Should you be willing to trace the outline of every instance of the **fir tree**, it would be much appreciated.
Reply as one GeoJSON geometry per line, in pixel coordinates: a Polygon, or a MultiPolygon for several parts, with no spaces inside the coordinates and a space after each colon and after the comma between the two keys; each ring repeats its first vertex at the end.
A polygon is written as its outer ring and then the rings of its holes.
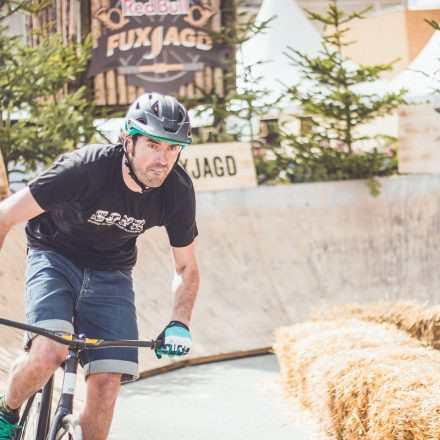
{"type": "MultiPolygon", "coordinates": [[[[372,83],[380,78],[381,74],[391,70],[396,60],[387,64],[367,65],[356,65],[344,55],[343,49],[355,43],[347,40],[348,24],[354,20],[363,19],[368,9],[348,14],[339,8],[336,0],[331,0],[325,15],[307,10],[308,18],[322,24],[324,28],[321,52],[316,56],[310,56],[288,46],[285,53],[302,74],[304,87],[297,85],[289,88],[287,95],[291,101],[299,106],[303,114],[308,120],[307,129],[298,135],[287,135],[285,144],[275,149],[276,179],[291,182],[361,178],[372,178],[378,175],[387,175],[396,171],[396,156],[394,151],[388,148],[395,139],[387,136],[375,135],[359,135],[359,127],[379,117],[387,115],[396,110],[398,106],[404,103],[405,90],[385,94],[381,96],[373,92],[364,92],[359,88],[361,84],[372,83]],[[367,144],[370,148],[364,151],[367,144]]],[[[373,194],[378,192],[378,181],[373,179],[369,181],[373,194]]]]}
{"type": "Polygon", "coordinates": [[[26,182],[30,173],[40,165],[47,165],[63,152],[73,149],[89,140],[94,133],[92,108],[84,86],[67,94],[68,85],[72,84],[86,68],[91,52],[91,41],[88,37],[83,45],[66,46],[62,42],[60,36],[45,37],[42,29],[42,42],[37,46],[32,48],[22,43],[20,37],[9,35],[3,20],[13,13],[34,13],[46,6],[48,2],[37,3],[29,0],[14,1],[10,0],[0,6],[0,146],[10,183],[26,182]],[[11,182],[11,173],[15,174],[11,182]]]}

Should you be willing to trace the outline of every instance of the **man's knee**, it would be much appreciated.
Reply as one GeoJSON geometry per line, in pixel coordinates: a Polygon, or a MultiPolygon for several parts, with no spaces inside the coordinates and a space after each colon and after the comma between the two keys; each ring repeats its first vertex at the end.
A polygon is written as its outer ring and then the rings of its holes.
{"type": "Polygon", "coordinates": [[[121,374],[117,373],[91,373],[87,378],[88,398],[99,399],[101,406],[108,404],[108,406],[113,406],[120,388],[121,382],[121,374]]]}
{"type": "Polygon", "coordinates": [[[51,340],[42,336],[37,336],[32,341],[29,353],[28,360],[34,364],[54,370],[60,366],[65,361],[68,349],[68,347],[51,340]]]}

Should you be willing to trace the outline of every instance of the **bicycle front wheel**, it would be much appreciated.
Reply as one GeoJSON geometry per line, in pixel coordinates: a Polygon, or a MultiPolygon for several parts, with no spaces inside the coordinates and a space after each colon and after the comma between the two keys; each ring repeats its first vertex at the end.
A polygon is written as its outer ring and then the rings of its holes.
{"type": "Polygon", "coordinates": [[[37,437],[37,432],[40,413],[41,403],[41,391],[39,391],[28,400],[26,406],[25,411],[25,415],[21,422],[22,428],[19,438],[21,440],[35,440],[37,437]]]}
{"type": "Polygon", "coordinates": [[[62,420],[61,425],[56,434],[55,440],[82,440],[82,431],[79,422],[73,415],[69,414],[69,415],[64,416],[62,420]]]}
{"type": "Polygon", "coordinates": [[[20,433],[17,437],[17,440],[44,440],[48,432],[51,407],[51,402],[53,386],[53,378],[51,378],[41,391],[40,390],[30,397],[26,404],[26,405],[19,423],[23,427],[20,433]]]}

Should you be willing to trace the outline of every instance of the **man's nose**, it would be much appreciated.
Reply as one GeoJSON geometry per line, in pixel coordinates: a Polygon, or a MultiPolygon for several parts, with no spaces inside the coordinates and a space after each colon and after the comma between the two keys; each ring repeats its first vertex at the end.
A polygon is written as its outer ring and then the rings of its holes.
{"type": "Polygon", "coordinates": [[[168,163],[168,151],[165,149],[161,149],[158,151],[158,155],[157,158],[161,165],[166,166],[168,163]]]}

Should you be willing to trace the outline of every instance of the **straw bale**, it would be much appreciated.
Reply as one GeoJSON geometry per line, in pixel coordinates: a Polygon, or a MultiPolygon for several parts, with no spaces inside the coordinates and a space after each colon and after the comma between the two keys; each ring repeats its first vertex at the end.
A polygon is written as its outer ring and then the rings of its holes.
{"type": "Polygon", "coordinates": [[[324,356],[340,356],[344,350],[362,349],[401,345],[410,346],[418,343],[404,333],[397,331],[392,325],[379,325],[354,319],[346,320],[301,323],[292,327],[279,329],[276,333],[276,340],[274,348],[278,358],[281,372],[285,381],[285,385],[290,393],[295,393],[305,407],[309,406],[307,395],[304,391],[306,373],[312,364],[324,356]],[[295,362],[289,361],[295,358],[295,362]]]}
{"type": "Polygon", "coordinates": [[[400,439],[440,439],[440,397],[439,390],[440,369],[439,365],[440,357],[436,352],[436,359],[431,359],[423,354],[413,361],[409,360],[388,365],[387,369],[382,375],[378,375],[377,384],[377,391],[372,397],[370,403],[370,415],[369,438],[400,439]]]}
{"type": "Polygon", "coordinates": [[[334,434],[340,437],[348,439],[355,438],[364,438],[359,434],[367,432],[368,424],[368,411],[369,397],[375,392],[378,381],[376,375],[383,376],[383,370],[377,371],[375,368],[378,362],[385,368],[406,358],[414,358],[420,355],[421,347],[407,348],[396,345],[395,347],[389,346],[385,348],[367,348],[348,350],[328,356],[323,357],[313,364],[307,372],[304,380],[307,385],[304,390],[310,401],[309,409],[320,418],[321,423],[329,433],[334,429],[334,434]]]}
{"type": "Polygon", "coordinates": [[[302,405],[313,412],[325,430],[331,435],[344,440],[367,439],[401,440],[440,439],[440,352],[422,346],[418,341],[389,324],[380,324],[354,319],[340,320],[308,322],[277,330],[276,335],[275,352],[278,358],[286,392],[297,397],[302,405]]]}
{"type": "Polygon", "coordinates": [[[436,349],[440,348],[440,305],[436,305],[429,308],[414,301],[402,301],[384,302],[382,301],[377,303],[360,305],[361,304],[346,304],[342,305],[328,304],[324,306],[312,315],[310,319],[313,321],[330,320],[348,318],[354,318],[381,323],[389,323],[394,325],[398,328],[407,332],[414,337],[420,340],[423,344],[431,346],[436,349]]]}
{"type": "MultiPolygon", "coordinates": [[[[332,380],[327,385],[328,393],[332,398],[329,404],[329,410],[334,418],[336,431],[342,438],[353,439],[359,438],[378,439],[392,439],[400,437],[405,438],[412,438],[416,432],[414,428],[415,424],[426,435],[428,430],[424,426],[438,426],[439,419],[434,410],[434,419],[425,416],[414,417],[422,411],[415,398],[408,401],[402,400],[404,391],[410,391],[422,401],[432,387],[437,388],[435,381],[431,380],[427,372],[432,371],[432,377],[439,377],[440,370],[437,363],[431,362],[425,348],[409,349],[406,353],[404,349],[386,350],[368,353],[359,353],[357,359],[354,356],[339,368],[340,360],[335,362],[332,380]],[[409,408],[413,408],[410,413],[409,408]]],[[[437,405],[440,403],[437,397],[437,405]]]]}

